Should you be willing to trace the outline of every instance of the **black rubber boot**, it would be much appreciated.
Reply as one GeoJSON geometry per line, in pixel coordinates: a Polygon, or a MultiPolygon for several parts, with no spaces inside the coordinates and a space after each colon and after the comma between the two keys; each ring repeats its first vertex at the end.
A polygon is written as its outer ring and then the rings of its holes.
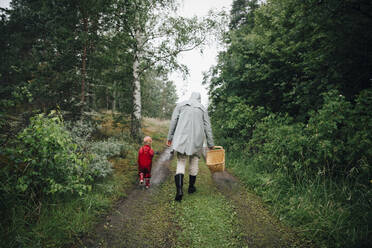
{"type": "Polygon", "coordinates": [[[183,192],[183,182],[184,174],[179,174],[175,175],[175,182],[177,190],[176,196],[175,199],[176,201],[180,201],[182,200],[183,192]]]}
{"type": "Polygon", "coordinates": [[[196,190],[196,189],[194,185],[196,180],[196,176],[191,176],[190,174],[189,179],[189,184],[188,193],[191,194],[197,191],[196,190]]]}

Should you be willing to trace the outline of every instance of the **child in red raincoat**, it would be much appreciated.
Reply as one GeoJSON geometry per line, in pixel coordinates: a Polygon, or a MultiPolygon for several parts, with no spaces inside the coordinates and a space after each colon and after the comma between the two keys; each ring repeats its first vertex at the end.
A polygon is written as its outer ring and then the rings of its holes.
{"type": "Polygon", "coordinates": [[[143,184],[145,180],[145,186],[147,190],[150,186],[151,171],[152,163],[152,159],[154,155],[154,152],[152,148],[151,149],[152,140],[150,136],[146,136],[144,139],[144,145],[139,149],[138,156],[138,168],[139,172],[140,184],[143,184]]]}

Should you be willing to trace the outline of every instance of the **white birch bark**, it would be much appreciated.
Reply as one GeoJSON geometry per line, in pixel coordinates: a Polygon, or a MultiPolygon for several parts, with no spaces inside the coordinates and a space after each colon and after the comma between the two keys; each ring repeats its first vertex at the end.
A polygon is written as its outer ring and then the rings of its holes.
{"type": "Polygon", "coordinates": [[[140,50],[142,45],[141,42],[141,35],[139,30],[137,30],[135,36],[137,44],[137,51],[135,52],[135,56],[133,64],[133,98],[133,112],[131,126],[132,124],[131,133],[132,131],[132,136],[135,137],[139,136],[141,129],[142,110],[141,99],[141,88],[139,76],[140,67],[139,69],[140,64],[141,54],[140,50]]]}
{"type": "Polygon", "coordinates": [[[133,70],[134,86],[133,90],[134,108],[134,112],[133,110],[134,115],[137,120],[141,120],[141,87],[139,77],[139,60],[137,56],[133,64],[133,70]]]}

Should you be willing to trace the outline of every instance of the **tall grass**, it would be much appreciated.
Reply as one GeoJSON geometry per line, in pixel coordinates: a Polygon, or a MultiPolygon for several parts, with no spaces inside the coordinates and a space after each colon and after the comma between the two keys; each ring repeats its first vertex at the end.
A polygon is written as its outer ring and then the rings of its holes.
{"type": "Polygon", "coordinates": [[[308,178],[300,181],[292,180],[280,170],[269,173],[264,170],[248,158],[244,158],[241,154],[228,154],[227,161],[228,167],[243,181],[248,188],[254,191],[263,198],[264,201],[269,204],[271,211],[282,221],[294,227],[300,233],[315,243],[320,247],[367,247],[371,242],[371,232],[369,224],[372,223],[371,208],[368,200],[371,196],[357,190],[360,185],[356,185],[345,178],[341,178],[333,179],[319,175],[312,179],[308,178]]]}
{"type": "Polygon", "coordinates": [[[39,210],[27,206],[25,202],[19,201],[18,205],[12,212],[11,221],[7,227],[2,227],[3,234],[5,237],[1,239],[0,247],[62,247],[76,242],[82,234],[90,232],[99,219],[98,217],[108,211],[119,197],[124,197],[126,188],[130,187],[134,182],[136,171],[136,167],[126,169],[126,175],[118,173],[97,182],[90,192],[81,197],[71,196],[66,198],[43,200],[39,210]],[[27,218],[30,212],[40,211],[33,214],[36,218],[27,218]]]}

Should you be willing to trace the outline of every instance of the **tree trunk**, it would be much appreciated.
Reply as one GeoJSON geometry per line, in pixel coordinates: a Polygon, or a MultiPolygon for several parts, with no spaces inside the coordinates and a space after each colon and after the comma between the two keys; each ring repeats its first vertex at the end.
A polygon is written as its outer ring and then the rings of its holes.
{"type": "Polygon", "coordinates": [[[105,93],[106,91],[106,109],[108,112],[109,108],[109,97],[107,87],[105,93]]]}
{"type": "MultiPolygon", "coordinates": [[[[82,73],[81,91],[81,102],[84,103],[85,99],[85,87],[86,69],[87,49],[87,41],[85,41],[84,44],[82,60],[82,68],[81,75],[82,73]]],[[[88,20],[85,16],[85,18],[83,18],[84,30],[86,33],[87,35],[88,29],[88,20]]]]}
{"type": "Polygon", "coordinates": [[[131,118],[131,134],[134,139],[138,140],[140,139],[141,129],[141,112],[142,108],[141,103],[141,87],[139,77],[139,61],[138,54],[135,58],[133,65],[133,110],[131,118]]]}
{"type": "Polygon", "coordinates": [[[94,110],[97,110],[96,99],[96,95],[95,91],[92,91],[92,97],[91,101],[92,107],[94,110]]]}
{"type": "Polygon", "coordinates": [[[131,117],[131,135],[134,140],[140,141],[141,131],[142,108],[141,101],[141,91],[140,78],[139,80],[140,74],[140,64],[142,44],[142,38],[141,33],[138,28],[135,33],[136,46],[134,51],[133,74],[133,109],[131,117]]]}
{"type": "Polygon", "coordinates": [[[167,97],[166,99],[167,90],[167,86],[166,83],[163,82],[162,85],[162,95],[161,108],[160,119],[165,119],[165,109],[167,97]]]}
{"type": "Polygon", "coordinates": [[[84,103],[85,99],[85,83],[86,67],[86,63],[87,49],[85,44],[84,47],[84,48],[82,60],[82,73],[81,90],[81,102],[84,103]]]}
{"type": "Polygon", "coordinates": [[[112,110],[114,114],[116,110],[117,98],[117,91],[116,80],[113,85],[113,95],[112,110]]]}

